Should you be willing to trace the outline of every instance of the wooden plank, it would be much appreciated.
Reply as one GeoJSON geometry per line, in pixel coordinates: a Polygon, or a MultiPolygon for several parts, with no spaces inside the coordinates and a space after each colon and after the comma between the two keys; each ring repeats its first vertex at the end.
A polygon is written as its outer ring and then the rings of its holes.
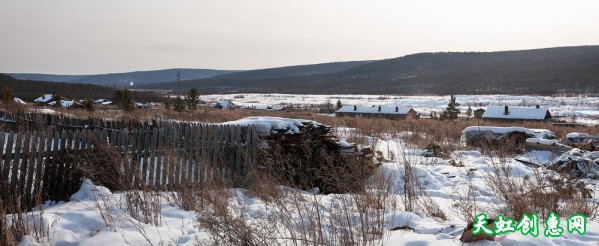
{"type": "Polygon", "coordinates": [[[11,163],[13,158],[13,150],[15,133],[8,133],[8,137],[6,143],[6,149],[3,169],[2,172],[2,181],[4,181],[8,183],[10,172],[11,163]]]}
{"type": "Polygon", "coordinates": [[[148,167],[149,176],[148,185],[153,185],[156,183],[155,179],[156,167],[155,169],[156,162],[156,158],[157,154],[156,152],[157,148],[156,147],[158,139],[158,130],[157,128],[153,128],[151,133],[152,133],[150,145],[149,156],[147,159],[148,161],[148,167]]]}
{"type": "Polygon", "coordinates": [[[131,175],[128,180],[133,183],[133,176],[131,171],[130,160],[129,137],[129,133],[127,129],[120,129],[119,134],[118,141],[119,149],[123,155],[123,161],[124,159],[123,167],[123,171],[125,175],[131,175]]]}
{"type": "Polygon", "coordinates": [[[183,136],[181,139],[182,143],[182,147],[181,145],[183,155],[182,156],[181,178],[181,182],[188,182],[189,175],[188,174],[190,167],[190,151],[189,147],[191,142],[190,140],[190,136],[191,130],[189,124],[188,124],[184,126],[183,136]]]}
{"type": "Polygon", "coordinates": [[[134,183],[135,187],[139,187],[140,183],[140,179],[138,169],[138,162],[139,158],[138,153],[138,147],[140,144],[140,138],[141,134],[139,129],[134,129],[132,132],[131,160],[130,169],[134,179],[134,183]]]}
{"type": "Polygon", "coordinates": [[[50,160],[47,167],[47,176],[48,178],[46,184],[46,192],[49,199],[55,199],[55,195],[57,190],[55,186],[57,166],[57,159],[59,148],[59,142],[60,136],[58,131],[54,131],[54,133],[51,144],[51,150],[49,154],[50,156],[50,160]]]}
{"type": "Polygon", "coordinates": [[[36,152],[35,148],[36,142],[36,133],[27,133],[24,138],[24,147],[22,151],[23,153],[22,161],[19,174],[18,186],[19,184],[18,190],[19,194],[23,196],[25,200],[23,205],[27,204],[29,198],[30,192],[26,190],[26,185],[27,173],[30,164],[34,162],[34,157],[36,152]]]}
{"type": "Polygon", "coordinates": [[[198,136],[198,131],[199,129],[198,124],[193,124],[191,127],[190,143],[189,147],[190,151],[189,158],[190,156],[190,178],[189,182],[196,183],[197,181],[197,175],[198,171],[197,166],[198,160],[196,157],[198,142],[197,138],[198,136]]]}
{"type": "Polygon", "coordinates": [[[117,138],[118,130],[111,130],[110,133],[110,146],[117,146],[117,138]]]}
{"type": "MultiPolygon", "coordinates": [[[[70,163],[65,171],[66,173],[66,182],[65,190],[70,193],[74,193],[77,185],[80,177],[73,176],[73,172],[80,167],[79,159],[81,158],[76,158],[73,163],[70,163]]],[[[80,157],[84,155],[85,152],[82,149],[81,143],[83,131],[77,130],[68,134],[72,134],[73,141],[72,144],[73,155],[76,157],[80,157]]]]}
{"type": "Polygon", "coordinates": [[[164,177],[160,175],[163,174],[163,170],[164,150],[163,144],[164,140],[164,128],[160,128],[160,129],[157,128],[158,132],[158,136],[157,141],[155,148],[156,167],[155,172],[155,179],[154,186],[157,187],[161,187],[164,183],[162,182],[164,177]]]}
{"type": "MultiPolygon", "coordinates": [[[[10,187],[9,187],[12,194],[16,194],[17,188],[17,184],[19,177],[19,166],[21,158],[21,150],[23,147],[23,135],[21,134],[16,134],[16,139],[14,151],[13,157],[12,155],[13,161],[11,167],[10,166],[12,173],[10,179],[10,187]]],[[[28,138],[28,135],[24,136],[28,138]]]]}
{"type": "Polygon", "coordinates": [[[166,185],[170,182],[169,175],[170,171],[170,166],[172,158],[172,150],[170,142],[171,130],[172,129],[169,124],[164,124],[162,129],[163,129],[164,136],[163,134],[162,153],[163,157],[162,160],[161,181],[161,185],[165,191],[167,189],[166,185]]]}
{"type": "Polygon", "coordinates": [[[243,149],[244,151],[242,144],[242,140],[241,136],[244,131],[245,133],[245,127],[243,127],[239,126],[241,127],[236,127],[236,129],[234,137],[234,144],[235,144],[234,148],[235,156],[235,162],[234,160],[236,173],[240,179],[246,176],[244,172],[243,166],[241,162],[241,157],[243,149]]]}
{"type": "Polygon", "coordinates": [[[140,159],[139,157],[141,168],[141,181],[142,181],[144,185],[148,183],[148,179],[147,181],[148,175],[147,171],[148,167],[148,160],[147,162],[149,144],[151,136],[151,132],[146,128],[142,128],[143,130],[142,143],[141,141],[140,159]]]}
{"type": "Polygon", "coordinates": [[[181,143],[183,131],[181,128],[181,124],[177,124],[175,131],[173,131],[177,133],[173,136],[173,141],[175,145],[174,149],[175,149],[174,161],[173,183],[172,182],[174,188],[180,184],[180,179],[181,163],[183,159],[180,154],[184,152],[181,149],[181,143]]]}
{"type": "Polygon", "coordinates": [[[44,171],[45,167],[44,163],[46,159],[46,153],[48,144],[48,140],[47,133],[43,132],[44,133],[40,133],[40,136],[38,152],[37,161],[35,169],[35,175],[34,173],[35,180],[33,189],[32,193],[35,198],[39,195],[41,200],[43,195],[42,185],[45,175],[44,171]]]}
{"type": "Polygon", "coordinates": [[[108,137],[109,137],[107,129],[103,129],[101,133],[102,133],[101,138],[101,143],[104,144],[109,145],[109,142],[108,137]]]}
{"type": "MultiPolygon", "coordinates": [[[[64,178],[65,170],[65,166],[68,164],[64,162],[66,161],[64,160],[58,160],[57,158],[56,167],[56,173],[55,186],[54,184],[58,197],[59,195],[61,199],[64,199],[63,195],[68,197],[69,194],[66,194],[64,190],[65,176],[64,178]]],[[[58,157],[65,154],[69,143],[69,139],[65,130],[63,130],[61,134],[60,139],[58,157]]]]}
{"type": "Polygon", "coordinates": [[[200,157],[198,161],[198,164],[200,168],[199,175],[199,181],[200,183],[204,183],[206,179],[207,170],[206,166],[207,166],[207,153],[206,149],[207,147],[206,140],[207,142],[208,128],[206,125],[202,124],[201,127],[200,151],[199,153],[200,157]]]}
{"type": "MultiPolygon", "coordinates": [[[[0,178],[3,178],[2,173],[3,175],[4,163],[6,158],[4,157],[7,152],[6,151],[7,147],[5,147],[5,141],[7,137],[8,133],[2,132],[0,132],[0,178]]],[[[5,180],[4,178],[3,180],[5,180]]],[[[1,179],[0,181],[1,183],[1,179]]]]}

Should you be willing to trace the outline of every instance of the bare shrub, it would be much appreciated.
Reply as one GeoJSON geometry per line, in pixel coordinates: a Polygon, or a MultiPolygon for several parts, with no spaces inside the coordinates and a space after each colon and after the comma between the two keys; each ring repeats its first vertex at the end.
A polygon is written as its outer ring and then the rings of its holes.
{"type": "Polygon", "coordinates": [[[553,211],[559,214],[567,214],[582,213],[591,219],[596,216],[599,205],[591,202],[588,191],[583,184],[575,180],[570,180],[563,176],[559,176],[548,170],[545,174],[536,168],[533,176],[521,178],[515,176],[511,168],[505,161],[500,159],[500,161],[491,163],[491,171],[485,179],[487,186],[496,194],[497,204],[504,204],[495,208],[495,211],[510,217],[518,219],[525,213],[536,213],[543,218],[553,211]]]}

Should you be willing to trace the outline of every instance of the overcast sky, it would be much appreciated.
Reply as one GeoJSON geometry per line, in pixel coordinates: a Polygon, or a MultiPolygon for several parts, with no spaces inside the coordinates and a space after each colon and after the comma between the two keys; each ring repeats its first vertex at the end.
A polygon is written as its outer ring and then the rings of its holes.
{"type": "Polygon", "coordinates": [[[0,0],[0,72],[26,72],[68,74],[82,74],[178,68],[249,69],[339,61],[391,58],[421,52],[448,51],[491,51],[599,44],[599,0],[458,0],[414,1],[386,0],[296,0],[215,0],[211,1],[189,0],[60,0],[44,1],[22,0],[0,0]]]}

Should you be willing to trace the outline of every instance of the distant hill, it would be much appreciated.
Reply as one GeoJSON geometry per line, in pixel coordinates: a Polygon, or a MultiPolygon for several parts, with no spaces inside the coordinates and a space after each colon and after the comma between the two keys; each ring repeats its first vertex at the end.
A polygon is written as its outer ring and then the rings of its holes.
{"type": "Polygon", "coordinates": [[[200,69],[163,69],[165,70],[142,71],[119,73],[115,73],[92,75],[62,75],[40,74],[15,73],[10,75],[17,79],[34,80],[58,82],[79,83],[95,84],[121,87],[128,86],[130,82],[134,82],[134,85],[147,84],[162,82],[177,81],[178,72],[180,75],[180,79],[184,80],[203,79],[235,72],[239,72],[235,70],[222,70],[200,69]]]}
{"type": "Polygon", "coordinates": [[[337,62],[317,64],[291,66],[272,68],[252,70],[233,73],[212,77],[213,80],[225,81],[246,80],[273,79],[271,78],[284,78],[294,76],[303,76],[316,75],[329,74],[361,66],[372,62],[374,61],[349,61],[347,62],[337,62]]]}
{"type": "Polygon", "coordinates": [[[484,94],[494,93],[527,94],[580,93],[599,93],[599,46],[578,46],[528,50],[492,52],[461,52],[421,53],[390,59],[368,62],[354,62],[335,67],[335,63],[288,67],[246,71],[203,79],[147,85],[140,85],[144,88],[186,90],[195,86],[204,93],[247,93],[251,92],[264,93],[304,93],[327,94],[335,93],[400,94],[484,94]],[[304,71],[318,71],[313,73],[304,71]]]}
{"type": "MultiPolygon", "coordinates": [[[[6,85],[10,85],[13,90],[13,96],[20,98],[25,101],[30,102],[44,94],[51,94],[56,91],[60,92],[61,96],[70,99],[83,99],[89,96],[95,99],[113,99],[116,90],[111,87],[90,84],[55,82],[38,81],[30,80],[18,80],[6,74],[0,74],[0,90],[6,85]]],[[[154,93],[135,91],[133,93],[136,101],[141,102],[160,102],[164,100],[164,98],[154,93]]]]}

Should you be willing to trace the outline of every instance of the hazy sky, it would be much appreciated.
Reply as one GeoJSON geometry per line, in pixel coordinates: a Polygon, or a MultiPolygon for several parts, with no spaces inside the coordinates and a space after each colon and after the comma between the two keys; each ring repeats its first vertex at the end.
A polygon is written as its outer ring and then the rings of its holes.
{"type": "Polygon", "coordinates": [[[338,61],[390,58],[414,53],[440,51],[489,51],[599,44],[599,0],[461,0],[411,1],[389,0],[296,0],[217,0],[211,1],[189,0],[58,0],[44,1],[22,0],[0,0],[0,72],[34,72],[68,74],[81,74],[146,70],[181,67],[188,68],[248,69],[338,61]]]}

